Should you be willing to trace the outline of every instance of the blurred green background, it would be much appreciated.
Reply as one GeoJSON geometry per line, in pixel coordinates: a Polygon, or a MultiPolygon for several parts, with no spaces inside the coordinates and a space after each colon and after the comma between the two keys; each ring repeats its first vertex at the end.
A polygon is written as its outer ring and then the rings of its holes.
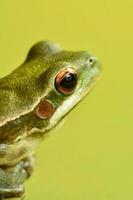
{"type": "Polygon", "coordinates": [[[58,0],[54,1],[44,0],[25,0],[21,1],[15,0],[0,0],[0,76],[2,77],[10,72],[24,61],[27,52],[32,45],[41,40],[48,39],[57,42],[66,50],[88,50],[98,57],[102,61],[103,69],[102,77],[91,94],[86,98],[68,115],[67,119],[62,127],[53,131],[53,134],[41,143],[37,151],[37,158],[36,169],[31,179],[26,182],[26,200],[88,200],[118,200],[133,199],[133,99],[133,4],[132,0],[121,1],[119,0],[92,0],[94,1],[84,0],[80,1],[74,0],[58,0]]]}

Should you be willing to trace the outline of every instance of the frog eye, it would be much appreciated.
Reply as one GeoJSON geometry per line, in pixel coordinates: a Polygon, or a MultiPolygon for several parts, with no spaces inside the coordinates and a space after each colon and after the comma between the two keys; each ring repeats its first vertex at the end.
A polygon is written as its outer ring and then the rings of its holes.
{"type": "Polygon", "coordinates": [[[74,69],[65,69],[61,71],[57,74],[57,75],[55,79],[55,87],[58,92],[64,95],[68,95],[72,93],[74,90],[77,84],[77,75],[74,69]]]}

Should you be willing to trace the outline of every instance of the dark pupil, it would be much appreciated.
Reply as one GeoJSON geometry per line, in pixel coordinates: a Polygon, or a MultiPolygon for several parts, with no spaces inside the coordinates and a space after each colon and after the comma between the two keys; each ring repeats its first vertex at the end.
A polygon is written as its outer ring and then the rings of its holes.
{"type": "Polygon", "coordinates": [[[73,89],[75,86],[77,82],[77,75],[72,73],[67,73],[64,77],[60,83],[60,85],[64,88],[70,90],[68,89],[73,89]]]}

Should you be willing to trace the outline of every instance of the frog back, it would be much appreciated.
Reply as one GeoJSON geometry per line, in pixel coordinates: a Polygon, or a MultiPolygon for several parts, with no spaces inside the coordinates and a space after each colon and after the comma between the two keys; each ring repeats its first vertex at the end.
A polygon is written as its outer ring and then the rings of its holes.
{"type": "Polygon", "coordinates": [[[41,81],[39,81],[39,76],[40,78],[41,74],[45,72],[47,68],[43,62],[43,64],[41,63],[39,64],[38,60],[34,60],[31,62],[27,62],[22,65],[9,75],[5,77],[0,80],[0,126],[4,125],[6,123],[19,117],[20,116],[25,114],[33,110],[38,103],[42,95],[45,95],[45,82],[44,80],[43,87],[42,89],[41,81]]]}

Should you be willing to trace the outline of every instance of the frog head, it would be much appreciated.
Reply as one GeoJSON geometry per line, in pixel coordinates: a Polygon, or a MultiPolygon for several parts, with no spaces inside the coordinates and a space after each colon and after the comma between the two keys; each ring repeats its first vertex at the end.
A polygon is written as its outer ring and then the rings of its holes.
{"type": "MultiPolygon", "coordinates": [[[[39,82],[43,91],[46,93],[42,95],[43,97],[40,102],[35,109],[35,112],[38,118],[43,119],[48,121],[47,126],[42,127],[42,131],[49,130],[54,126],[72,109],[86,96],[93,87],[101,72],[101,65],[98,59],[86,51],[73,52],[69,51],[63,51],[59,46],[55,48],[52,43],[52,51],[49,51],[44,57],[44,52],[43,47],[40,51],[40,48],[36,46],[32,48],[29,54],[31,57],[37,55],[38,59],[40,55],[41,63],[44,58],[46,67],[45,70],[39,77],[37,81],[39,82]],[[39,53],[38,51],[39,48],[39,53]]],[[[42,43],[37,44],[42,46],[42,43]]]]}

